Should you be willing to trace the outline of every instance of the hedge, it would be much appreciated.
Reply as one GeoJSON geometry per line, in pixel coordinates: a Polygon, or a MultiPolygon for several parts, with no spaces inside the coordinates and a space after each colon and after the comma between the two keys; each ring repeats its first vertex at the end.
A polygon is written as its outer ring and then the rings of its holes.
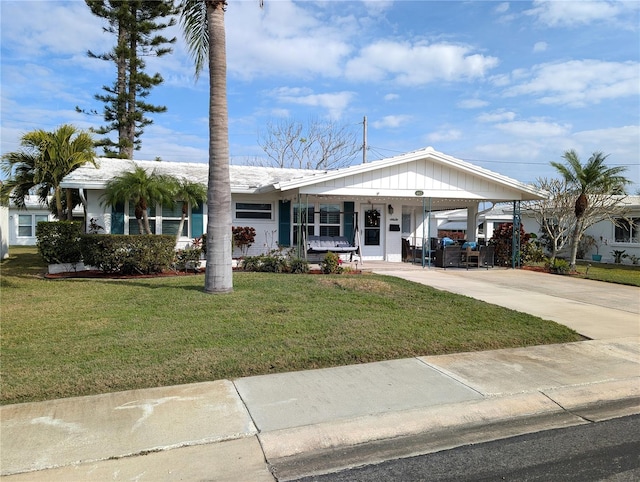
{"type": "Polygon", "coordinates": [[[82,223],[77,221],[53,221],[51,222],[43,221],[37,223],[36,228],[37,247],[39,253],[47,264],[66,263],[79,263],[82,259],[82,255],[80,247],[80,239],[82,235],[82,223]]]}
{"type": "Polygon", "coordinates": [[[106,273],[133,274],[148,274],[159,273],[169,268],[174,259],[175,253],[175,236],[167,235],[108,235],[89,234],[81,236],[80,247],[85,265],[96,267],[106,273]]]}

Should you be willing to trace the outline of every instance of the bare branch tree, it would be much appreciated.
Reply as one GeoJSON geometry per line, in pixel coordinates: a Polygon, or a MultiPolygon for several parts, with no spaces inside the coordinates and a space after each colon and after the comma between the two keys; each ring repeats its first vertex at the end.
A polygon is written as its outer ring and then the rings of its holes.
{"type": "Polygon", "coordinates": [[[268,160],[255,160],[251,165],[272,166],[282,168],[317,169],[321,170],[345,167],[352,164],[361,147],[358,141],[356,133],[347,125],[342,125],[331,121],[323,122],[316,119],[312,119],[305,125],[301,122],[293,120],[284,120],[267,123],[266,132],[259,134],[258,143],[268,156],[268,160]]]}
{"type": "MultiPolygon", "coordinates": [[[[565,180],[539,178],[536,183],[537,187],[548,192],[549,196],[545,200],[524,202],[524,207],[529,210],[540,225],[541,232],[547,236],[550,241],[551,259],[553,260],[557,255],[572,239],[575,234],[577,220],[574,213],[574,204],[578,192],[575,188],[571,188],[565,180]]],[[[617,194],[601,193],[588,195],[588,206],[581,217],[578,229],[580,238],[589,227],[603,220],[608,220],[615,224],[617,219],[624,217],[627,211],[624,201],[626,196],[617,194]]]]}

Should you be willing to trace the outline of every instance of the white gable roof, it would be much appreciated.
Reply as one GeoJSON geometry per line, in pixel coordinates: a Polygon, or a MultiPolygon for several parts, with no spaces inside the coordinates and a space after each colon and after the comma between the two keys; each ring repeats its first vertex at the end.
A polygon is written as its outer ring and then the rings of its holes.
{"type": "MultiPolygon", "coordinates": [[[[532,200],[545,198],[545,193],[537,189],[510,178],[436,151],[430,147],[398,156],[342,169],[321,171],[230,165],[231,193],[254,193],[281,192],[285,195],[300,194],[352,197],[362,196],[367,197],[410,198],[414,200],[422,197],[445,200],[487,200],[496,202],[510,200],[532,200]]],[[[110,179],[132,169],[134,164],[147,170],[207,184],[208,174],[208,164],[175,162],[139,161],[105,158],[98,158],[97,167],[85,165],[65,177],[61,187],[70,188],[103,189],[110,179]]]]}
{"type": "Polygon", "coordinates": [[[546,193],[516,180],[447,155],[430,147],[390,158],[337,170],[321,172],[296,180],[283,181],[277,186],[283,191],[298,189],[301,193],[323,195],[346,195],[402,197],[415,197],[417,192],[423,192],[423,197],[489,200],[532,200],[544,198],[546,193]]]}
{"type": "MultiPolygon", "coordinates": [[[[155,171],[159,174],[170,175],[206,185],[208,181],[208,164],[202,163],[194,163],[130,160],[126,159],[96,158],[97,168],[89,164],[82,166],[65,177],[61,187],[68,188],[103,189],[109,180],[125,172],[133,170],[134,164],[150,172],[155,171]]],[[[242,166],[230,165],[230,177],[231,189],[233,193],[250,193],[273,189],[274,185],[285,180],[291,181],[323,171],[314,171],[294,169],[285,169],[266,167],[242,166]]]]}

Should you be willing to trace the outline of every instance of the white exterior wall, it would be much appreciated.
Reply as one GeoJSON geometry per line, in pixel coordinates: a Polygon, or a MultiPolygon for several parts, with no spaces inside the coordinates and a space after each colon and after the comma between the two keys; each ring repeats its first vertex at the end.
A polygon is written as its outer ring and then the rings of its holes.
{"type": "Polygon", "coordinates": [[[9,238],[10,234],[9,227],[9,211],[8,207],[4,206],[0,206],[0,259],[6,259],[9,255],[9,238]]]}
{"type": "MultiPolygon", "coordinates": [[[[247,251],[247,256],[254,256],[267,253],[271,250],[278,248],[278,226],[279,206],[277,198],[256,198],[255,196],[239,195],[232,195],[232,225],[235,227],[242,227],[249,226],[254,228],[256,232],[255,241],[251,247],[247,251]],[[249,219],[236,217],[236,202],[255,203],[271,203],[272,207],[272,217],[270,220],[264,219],[249,219]]],[[[241,249],[234,245],[232,255],[235,258],[242,256],[241,249]]],[[[204,219],[204,226],[206,231],[207,218],[205,214],[204,219]]]]}
{"type": "Polygon", "coordinates": [[[47,209],[39,208],[18,209],[14,207],[9,207],[8,225],[9,245],[31,246],[35,246],[37,241],[35,234],[35,216],[46,216],[48,221],[52,221],[54,219],[47,209]],[[31,216],[32,220],[32,225],[31,236],[19,236],[19,216],[24,215],[31,216]]]}

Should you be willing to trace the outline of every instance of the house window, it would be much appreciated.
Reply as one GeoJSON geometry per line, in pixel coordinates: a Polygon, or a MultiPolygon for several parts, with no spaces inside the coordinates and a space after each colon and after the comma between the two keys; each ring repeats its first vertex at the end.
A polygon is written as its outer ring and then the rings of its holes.
{"type": "Polygon", "coordinates": [[[272,203],[240,203],[239,201],[236,205],[236,211],[235,215],[236,219],[261,219],[272,220],[272,203]]]}
{"type": "Polygon", "coordinates": [[[22,214],[18,214],[18,237],[31,237],[35,236],[35,227],[38,222],[48,222],[48,215],[40,215],[22,214]]]}
{"type": "MultiPolygon", "coordinates": [[[[140,232],[138,220],[136,219],[135,212],[135,206],[133,202],[129,202],[129,211],[128,215],[129,219],[129,235],[145,234],[140,232]]],[[[152,234],[156,234],[156,210],[155,206],[149,206],[147,209],[147,217],[148,215],[150,229],[152,234]]]]}
{"type": "Polygon", "coordinates": [[[616,242],[625,243],[640,243],[640,218],[620,218],[616,220],[614,237],[616,242]]]}
{"type": "Polygon", "coordinates": [[[319,229],[321,236],[340,236],[340,204],[320,204],[319,229]]]}
{"type": "Polygon", "coordinates": [[[294,246],[298,244],[299,234],[303,226],[307,225],[307,236],[311,236],[315,234],[314,217],[314,213],[315,207],[312,205],[305,208],[305,205],[293,205],[293,244],[294,246]]]}
{"type": "MultiPolygon", "coordinates": [[[[176,236],[177,234],[182,216],[182,209],[183,203],[180,201],[168,207],[163,206],[161,211],[162,215],[161,224],[162,234],[176,236]]],[[[188,236],[188,218],[186,218],[180,236],[184,237],[188,236]]]]}

